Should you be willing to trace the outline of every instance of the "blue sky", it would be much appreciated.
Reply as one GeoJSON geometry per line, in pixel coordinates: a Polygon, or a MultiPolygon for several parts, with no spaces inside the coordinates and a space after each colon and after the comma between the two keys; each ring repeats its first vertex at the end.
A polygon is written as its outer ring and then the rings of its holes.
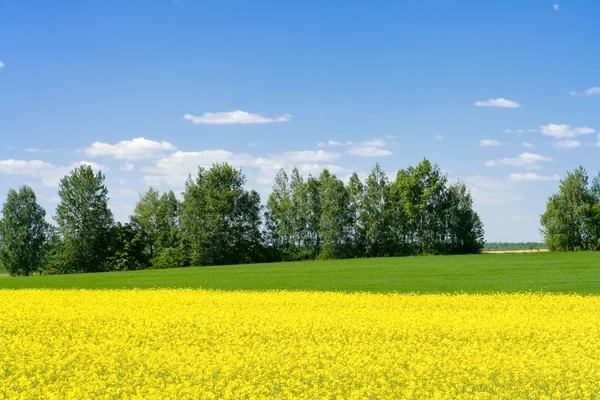
{"type": "Polygon", "coordinates": [[[86,162],[105,171],[115,217],[125,221],[139,195],[150,186],[181,191],[186,176],[200,166],[224,160],[244,169],[250,186],[266,196],[277,168],[298,166],[306,174],[327,166],[341,178],[355,170],[364,176],[377,161],[393,180],[396,171],[427,157],[448,172],[450,180],[463,179],[472,191],[476,209],[484,221],[487,241],[539,240],[539,218],[548,196],[556,190],[558,177],[582,164],[591,175],[597,174],[600,151],[600,57],[597,22],[600,2],[505,1],[333,2],[307,1],[203,2],[190,0],[100,1],[19,1],[0,3],[0,196],[26,183],[33,187],[51,215],[57,205],[57,181],[75,166],[86,162]]]}

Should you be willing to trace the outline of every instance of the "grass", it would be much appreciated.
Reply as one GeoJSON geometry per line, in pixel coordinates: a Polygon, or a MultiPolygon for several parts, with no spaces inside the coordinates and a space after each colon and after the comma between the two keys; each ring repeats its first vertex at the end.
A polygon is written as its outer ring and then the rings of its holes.
{"type": "Polygon", "coordinates": [[[575,253],[489,254],[461,256],[440,256],[338,260],[208,267],[192,267],[176,269],[135,271],[127,272],[5,278],[0,279],[0,289],[47,288],[119,289],[124,288],[194,288],[236,290],[267,290],[272,289],[295,290],[395,292],[445,293],[452,292],[479,293],[537,291],[590,294],[600,294],[600,252],[575,253]]]}

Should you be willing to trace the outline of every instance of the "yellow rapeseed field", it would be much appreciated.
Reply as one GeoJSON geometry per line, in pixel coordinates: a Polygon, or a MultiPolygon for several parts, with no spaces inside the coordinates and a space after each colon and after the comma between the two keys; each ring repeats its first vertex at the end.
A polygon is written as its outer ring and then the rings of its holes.
{"type": "Polygon", "coordinates": [[[162,399],[263,398],[267,397],[320,399],[479,398],[547,398],[558,399],[599,398],[600,389],[600,297],[544,294],[496,295],[398,295],[291,292],[228,292],[191,290],[67,291],[24,290],[0,292],[0,399],[162,399]]]}

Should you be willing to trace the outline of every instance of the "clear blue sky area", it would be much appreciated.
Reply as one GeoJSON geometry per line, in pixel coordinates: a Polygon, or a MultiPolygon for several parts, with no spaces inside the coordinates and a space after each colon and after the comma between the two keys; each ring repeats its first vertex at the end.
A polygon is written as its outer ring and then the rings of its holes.
{"type": "Polygon", "coordinates": [[[539,219],[548,196],[556,190],[560,176],[582,164],[592,176],[598,173],[600,114],[600,36],[597,31],[600,2],[504,1],[237,1],[150,0],[126,1],[18,1],[0,1],[0,196],[24,183],[33,187],[51,216],[56,208],[58,179],[83,162],[105,171],[115,217],[126,221],[140,193],[149,186],[181,192],[187,173],[221,160],[242,168],[250,186],[266,197],[277,169],[297,166],[307,175],[327,167],[344,179],[354,170],[365,176],[377,161],[393,180],[396,171],[427,157],[447,172],[450,180],[464,180],[470,188],[490,241],[539,240],[539,219]]]}

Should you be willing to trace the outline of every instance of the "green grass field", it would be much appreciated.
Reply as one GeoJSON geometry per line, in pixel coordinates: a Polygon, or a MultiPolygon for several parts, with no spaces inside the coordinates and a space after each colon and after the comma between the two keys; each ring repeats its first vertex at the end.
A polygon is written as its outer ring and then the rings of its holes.
{"type": "Polygon", "coordinates": [[[580,253],[489,254],[462,256],[440,256],[319,261],[210,267],[194,267],[175,269],[106,273],[24,277],[20,278],[0,277],[0,289],[39,288],[75,288],[98,289],[141,288],[194,288],[236,290],[267,290],[274,289],[297,290],[396,292],[445,293],[461,292],[474,293],[540,291],[591,294],[600,294],[600,252],[580,253]]]}

